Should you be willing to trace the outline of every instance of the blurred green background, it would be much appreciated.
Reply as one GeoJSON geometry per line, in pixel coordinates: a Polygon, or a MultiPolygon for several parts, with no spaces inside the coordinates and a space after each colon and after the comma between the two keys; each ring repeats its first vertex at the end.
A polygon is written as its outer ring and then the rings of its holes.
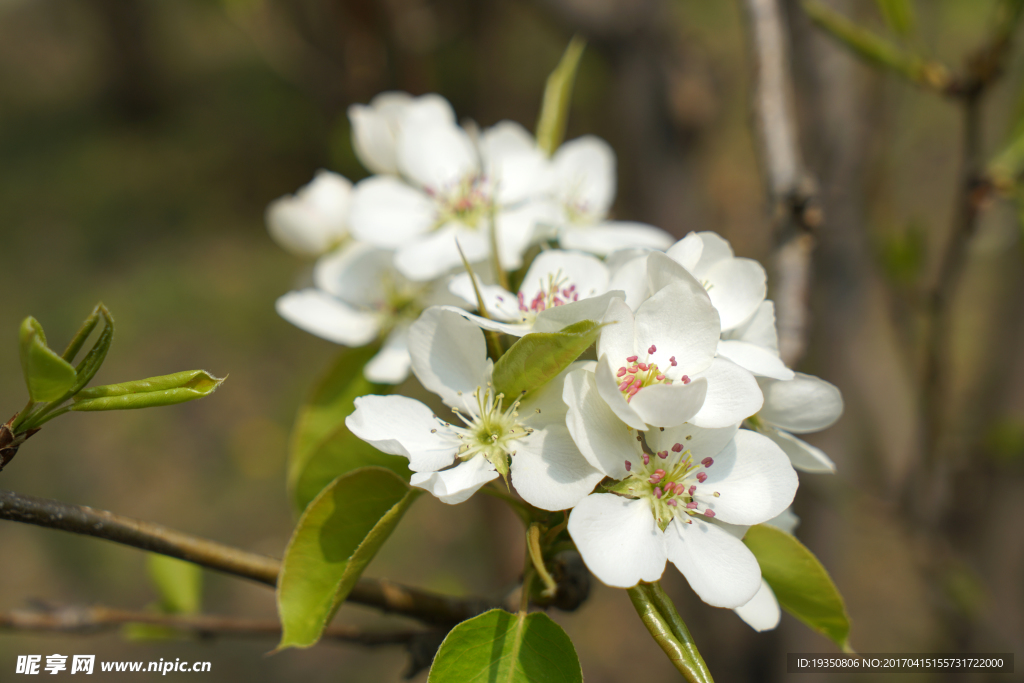
{"type": "MultiPolygon", "coordinates": [[[[507,117],[533,127],[545,78],[575,31],[590,39],[577,81],[568,137],[596,133],[614,145],[619,161],[618,217],[654,223],[681,236],[691,230],[718,230],[740,254],[769,262],[773,244],[751,115],[751,56],[740,3],[696,0],[178,0],[0,0],[0,401],[12,415],[26,400],[16,347],[17,324],[29,313],[41,320],[54,346],[62,346],[97,300],[107,304],[118,323],[114,347],[96,382],[115,382],[199,367],[230,378],[209,400],[153,411],[69,415],[46,426],[1,475],[3,488],[111,510],[280,557],[294,521],[283,484],[287,437],[298,403],[338,349],[285,323],[274,314],[273,301],[307,275],[306,268],[272,244],[262,222],[266,203],[301,186],[322,166],[356,179],[365,175],[352,153],[346,107],[388,89],[443,93],[462,116],[487,126],[507,117]]],[[[853,618],[852,644],[859,652],[1024,651],[1024,394],[1022,249],[1014,206],[997,200],[984,213],[954,308],[952,386],[946,396],[952,507],[949,555],[937,564],[898,511],[896,491],[911,469],[919,437],[914,383],[919,363],[920,291],[934,274],[956,201],[960,126],[952,104],[857,62],[810,25],[795,2],[784,2],[790,25],[803,148],[819,183],[825,216],[816,257],[810,350],[799,367],[838,384],[848,404],[840,425],[810,438],[840,465],[835,477],[801,475],[799,535],[832,572],[853,618]]],[[[367,573],[459,594],[497,593],[516,581],[523,559],[520,523],[495,501],[478,496],[455,508],[422,498],[367,573]]],[[[221,681],[396,681],[406,662],[401,650],[330,645],[266,657],[273,640],[128,643],[119,637],[6,634],[0,636],[0,679],[8,680],[18,654],[95,654],[102,660],[207,659],[221,681]]],[[[4,522],[0,527],[0,612],[41,602],[139,609],[156,600],[141,552],[63,533],[4,522]]],[[[701,604],[671,568],[665,581],[718,681],[783,681],[786,652],[833,652],[835,646],[787,616],[773,633],[757,635],[731,613],[701,604]]],[[[591,600],[575,614],[553,614],[574,639],[588,682],[678,680],[678,675],[638,622],[624,592],[595,585],[591,600]]],[[[918,1],[915,48],[955,65],[985,35],[994,2],[918,1]]],[[[1015,50],[1001,82],[986,102],[982,140],[987,154],[999,151],[1019,114],[1024,50],[1015,50]]],[[[273,593],[264,587],[206,572],[205,612],[273,618],[273,593]]],[[[874,1],[831,3],[871,27],[885,30],[874,1]]],[[[344,606],[338,618],[349,623],[384,624],[372,611],[344,606]]],[[[830,677],[804,674],[805,683],[830,677]]]]}

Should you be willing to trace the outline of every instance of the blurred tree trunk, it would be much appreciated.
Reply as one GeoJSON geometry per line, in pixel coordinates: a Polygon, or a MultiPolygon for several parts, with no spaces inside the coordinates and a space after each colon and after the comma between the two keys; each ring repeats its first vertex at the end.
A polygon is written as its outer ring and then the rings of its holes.
{"type": "Polygon", "coordinates": [[[89,0],[102,26],[104,41],[101,52],[103,68],[106,76],[106,96],[116,114],[123,119],[131,121],[148,119],[158,112],[161,102],[161,78],[153,43],[153,25],[151,20],[149,3],[142,0],[89,0]]]}

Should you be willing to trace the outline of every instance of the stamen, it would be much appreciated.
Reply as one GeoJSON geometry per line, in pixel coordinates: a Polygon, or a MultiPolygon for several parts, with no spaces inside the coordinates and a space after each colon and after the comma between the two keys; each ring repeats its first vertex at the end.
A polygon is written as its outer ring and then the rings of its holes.
{"type": "Polygon", "coordinates": [[[696,476],[697,479],[699,483],[703,483],[705,482],[707,478],[707,474],[703,472],[699,472],[696,476]]]}
{"type": "Polygon", "coordinates": [[[631,355],[626,358],[627,362],[628,362],[632,363],[637,361],[639,356],[635,355],[631,355]]]}
{"type": "Polygon", "coordinates": [[[668,456],[668,452],[667,450],[665,451],[661,451],[656,454],[662,459],[666,459],[668,456]]]}
{"type": "Polygon", "coordinates": [[[677,366],[677,362],[675,356],[671,356],[669,360],[671,366],[673,367],[677,366]]]}
{"type": "Polygon", "coordinates": [[[696,490],[696,485],[691,485],[688,490],[688,495],[693,496],[696,490]]]}
{"type": "Polygon", "coordinates": [[[678,443],[675,443],[671,448],[672,451],[677,453],[682,452],[683,448],[682,444],[678,443]]]}
{"type": "Polygon", "coordinates": [[[701,461],[703,466],[706,468],[711,466],[712,465],[714,461],[711,457],[707,457],[701,461]]]}
{"type": "Polygon", "coordinates": [[[684,385],[689,384],[691,381],[689,377],[687,375],[683,375],[681,379],[684,385]]]}
{"type": "Polygon", "coordinates": [[[648,354],[652,354],[656,352],[656,346],[652,344],[649,348],[648,350],[648,354]]]}
{"type": "Polygon", "coordinates": [[[625,464],[625,468],[627,471],[631,471],[632,466],[630,461],[626,459],[625,464]]]}
{"type": "Polygon", "coordinates": [[[661,499],[663,495],[663,492],[661,488],[656,486],[653,490],[654,494],[655,494],[656,498],[661,499]]]}
{"type": "Polygon", "coordinates": [[[704,513],[707,517],[711,517],[711,518],[715,517],[715,514],[713,510],[709,509],[705,509],[704,513]]]}
{"type": "Polygon", "coordinates": [[[667,503],[665,504],[675,507],[677,506],[677,502],[675,499],[671,499],[665,502],[667,503]]]}
{"type": "Polygon", "coordinates": [[[617,377],[622,377],[627,371],[627,370],[624,365],[623,367],[620,367],[616,374],[617,377]]]}
{"type": "Polygon", "coordinates": [[[688,509],[696,509],[699,505],[695,502],[689,502],[684,505],[688,509]]]}

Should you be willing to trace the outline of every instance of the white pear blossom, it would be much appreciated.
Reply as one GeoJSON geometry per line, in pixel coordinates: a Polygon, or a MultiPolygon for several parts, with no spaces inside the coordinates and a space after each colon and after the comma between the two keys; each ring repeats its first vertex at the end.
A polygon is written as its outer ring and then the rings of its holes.
{"type": "Polygon", "coordinates": [[[623,248],[636,247],[667,248],[672,242],[672,236],[660,229],[643,223],[607,220],[616,193],[616,161],[614,152],[606,142],[597,137],[588,135],[567,142],[560,146],[551,159],[550,172],[550,183],[557,212],[554,223],[560,244],[563,248],[586,251],[604,256],[623,248]]]}
{"type": "Polygon", "coordinates": [[[453,311],[432,307],[412,326],[409,337],[413,370],[424,387],[438,395],[452,410],[456,418],[450,422],[435,415],[424,403],[402,396],[366,396],[356,399],[356,411],[345,420],[353,434],[384,452],[407,457],[412,474],[411,484],[427,490],[447,504],[462,503],[480,488],[511,469],[511,483],[528,503],[546,510],[567,509],[592,490],[604,475],[582,458],[565,425],[566,408],[561,399],[563,373],[522,401],[496,394],[490,382],[494,364],[487,358],[483,331],[453,311]]]}
{"type": "Polygon", "coordinates": [[[274,240],[283,248],[301,257],[316,258],[337,246],[348,236],[348,221],[352,184],[346,178],[330,171],[320,170],[311,182],[301,188],[293,195],[286,195],[270,203],[267,208],[265,217],[268,229],[274,240]]]}
{"type": "Polygon", "coordinates": [[[353,147],[359,159],[367,169],[374,173],[395,175],[399,172],[396,150],[396,142],[401,122],[407,119],[445,124],[455,124],[456,118],[450,104],[442,97],[436,94],[430,94],[415,98],[407,93],[390,91],[381,93],[374,97],[368,105],[356,104],[350,106],[348,112],[352,128],[353,147]]]}
{"type": "Polygon", "coordinates": [[[660,580],[667,560],[676,565],[698,595],[710,605],[732,608],[747,604],[760,588],[760,571],[757,561],[740,539],[748,526],[770,520],[788,507],[798,486],[797,477],[785,455],[772,441],[752,431],[735,428],[702,429],[689,424],[641,432],[622,424],[599,394],[595,375],[585,367],[572,371],[565,381],[563,397],[568,407],[566,421],[575,443],[591,465],[618,482],[606,486],[607,493],[593,493],[576,505],[570,516],[568,530],[589,569],[609,586],[628,588],[641,581],[660,580]]]}
{"type": "Polygon", "coordinates": [[[844,406],[841,394],[837,387],[817,377],[801,373],[795,373],[795,379],[782,381],[761,377],[758,381],[764,396],[764,405],[757,414],[749,418],[748,422],[758,431],[777,443],[790,458],[795,468],[808,472],[831,473],[836,471],[835,463],[821,450],[792,435],[820,431],[834,424],[842,414],[844,406]]]}
{"type": "Polygon", "coordinates": [[[388,175],[373,176],[356,184],[350,221],[352,233],[358,239],[382,248],[395,249],[395,267],[409,279],[420,281],[436,278],[461,265],[462,253],[471,264],[488,260],[495,245],[502,268],[517,269],[522,265],[522,255],[533,238],[536,223],[551,216],[549,203],[531,200],[543,178],[544,160],[538,149],[521,143],[528,134],[517,124],[506,122],[483,134],[479,148],[467,132],[454,123],[431,117],[406,115],[401,119],[395,137],[395,160],[401,178],[388,175]]]}
{"type": "Polygon", "coordinates": [[[634,314],[622,299],[613,299],[604,317],[607,324],[598,338],[596,380],[601,395],[621,421],[635,429],[644,429],[648,426],[669,427],[688,422],[704,428],[717,428],[737,424],[761,408],[762,398],[753,375],[726,359],[714,357],[720,333],[718,316],[703,286],[681,268],[679,273],[640,305],[634,314]]]}
{"type": "Polygon", "coordinates": [[[553,332],[583,320],[600,320],[612,298],[621,297],[623,292],[608,291],[608,269],[600,260],[588,254],[555,250],[539,253],[530,266],[516,295],[499,286],[482,284],[477,280],[476,289],[468,272],[453,278],[449,286],[451,291],[472,306],[477,306],[477,289],[490,318],[458,311],[484,329],[494,330],[516,336],[523,336],[531,332],[553,332]]]}
{"type": "Polygon", "coordinates": [[[313,272],[314,287],[288,293],[278,299],[276,306],[279,315],[303,330],[338,344],[354,347],[363,346],[379,338],[384,340],[382,348],[363,370],[367,379],[378,383],[399,384],[409,376],[410,362],[407,337],[410,325],[424,309],[431,305],[456,303],[457,299],[448,293],[444,282],[411,282],[393,268],[393,252],[357,242],[351,242],[343,248],[318,260],[313,272]]]}

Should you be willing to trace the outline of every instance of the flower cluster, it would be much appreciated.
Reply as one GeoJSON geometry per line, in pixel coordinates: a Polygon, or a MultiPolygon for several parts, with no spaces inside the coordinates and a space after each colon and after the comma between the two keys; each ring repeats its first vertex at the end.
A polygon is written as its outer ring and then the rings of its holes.
{"type": "Polygon", "coordinates": [[[480,132],[458,126],[450,105],[440,97],[386,93],[350,111],[356,153],[373,175],[352,186],[341,177],[322,171],[306,189],[272,204],[266,216],[272,233],[286,249],[318,257],[311,287],[284,295],[277,303],[282,317],[315,334],[350,347],[380,340],[383,348],[364,370],[371,381],[399,383],[411,372],[451,412],[440,416],[425,403],[400,395],[360,397],[346,423],[351,432],[384,452],[408,458],[412,484],[452,505],[503,476],[527,504],[543,510],[569,510],[568,532],[593,574],[610,586],[626,587],[660,578],[668,561],[676,565],[700,597],[711,605],[733,608],[755,628],[770,628],[779,611],[754,557],[741,540],[748,526],[782,520],[798,488],[796,469],[821,473],[835,470],[827,455],[793,435],[824,429],[838,419],[843,406],[838,390],[823,380],[789,370],[779,357],[773,303],[766,299],[766,271],[754,260],[736,257],[728,241],[711,232],[691,233],[678,242],[658,228],[609,218],[616,183],[614,154],[605,142],[590,136],[567,142],[548,157],[523,127],[507,121],[480,132]],[[496,383],[495,364],[504,347],[488,344],[485,335],[511,342],[530,334],[557,333],[585,320],[601,324],[593,356],[562,364],[555,376],[519,395],[505,396],[496,383]]]}

